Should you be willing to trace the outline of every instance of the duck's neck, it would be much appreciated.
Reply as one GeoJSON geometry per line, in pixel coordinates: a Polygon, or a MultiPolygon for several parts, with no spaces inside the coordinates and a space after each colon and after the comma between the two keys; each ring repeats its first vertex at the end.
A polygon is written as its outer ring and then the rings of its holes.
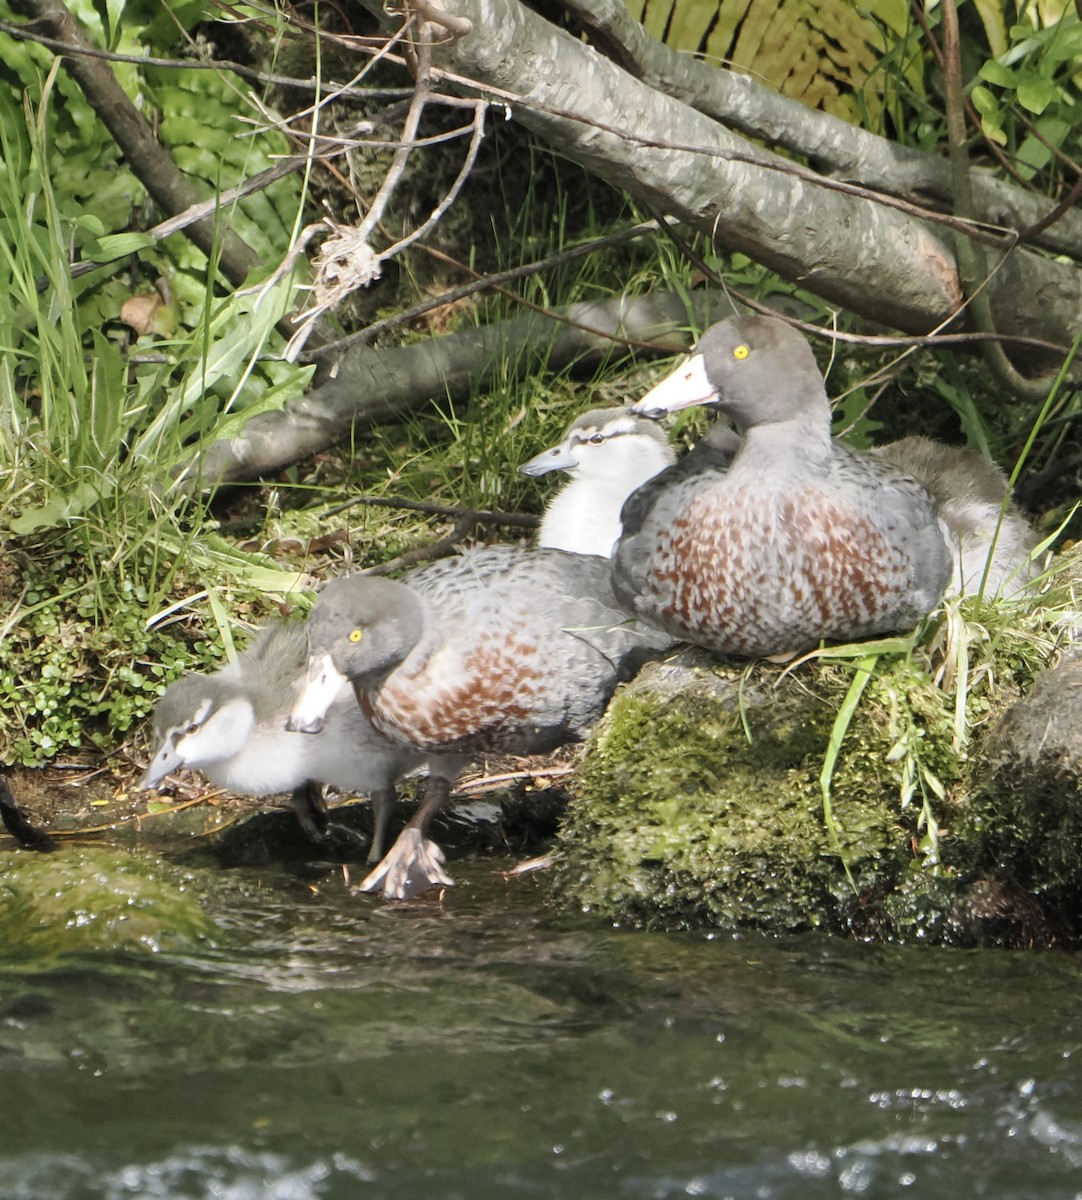
{"type": "Polygon", "coordinates": [[[768,462],[781,469],[789,469],[802,462],[816,463],[826,460],[833,452],[828,408],[824,404],[824,412],[811,419],[806,412],[791,420],[770,422],[754,426],[745,432],[745,446],[738,459],[746,466],[768,462]]]}

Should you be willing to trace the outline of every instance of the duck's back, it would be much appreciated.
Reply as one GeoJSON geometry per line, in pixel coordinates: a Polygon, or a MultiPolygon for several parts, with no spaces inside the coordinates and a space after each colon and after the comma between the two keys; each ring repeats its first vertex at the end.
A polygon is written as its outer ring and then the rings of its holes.
{"type": "Polygon", "coordinates": [[[582,737],[601,714],[617,683],[634,671],[646,657],[668,646],[672,640],[628,617],[613,595],[608,560],[555,550],[492,546],[412,572],[404,581],[426,601],[426,637],[380,689],[375,702],[378,717],[433,751],[475,753],[486,749],[533,754],[582,737]]]}

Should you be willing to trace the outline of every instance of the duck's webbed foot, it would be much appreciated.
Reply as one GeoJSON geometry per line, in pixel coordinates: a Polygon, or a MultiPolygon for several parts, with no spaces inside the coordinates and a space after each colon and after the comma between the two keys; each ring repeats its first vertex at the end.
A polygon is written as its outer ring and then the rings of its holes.
{"type": "Polygon", "coordinates": [[[453,881],[442,868],[445,856],[441,848],[416,827],[407,826],[401,833],[391,850],[360,885],[360,891],[379,892],[392,899],[409,899],[432,887],[453,885],[453,881]]]}
{"type": "Polygon", "coordinates": [[[360,885],[361,890],[369,892],[382,891],[385,896],[394,899],[409,899],[432,887],[453,885],[453,881],[442,868],[445,856],[441,848],[427,837],[427,830],[433,818],[450,794],[451,778],[430,772],[421,807],[403,830],[390,851],[360,885]]]}

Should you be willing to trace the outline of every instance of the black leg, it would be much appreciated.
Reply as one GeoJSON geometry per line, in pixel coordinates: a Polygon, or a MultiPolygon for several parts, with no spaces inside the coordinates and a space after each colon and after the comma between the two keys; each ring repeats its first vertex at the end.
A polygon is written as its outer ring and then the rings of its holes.
{"type": "Polygon", "coordinates": [[[313,844],[319,844],[324,841],[329,824],[329,816],[321,784],[309,781],[294,790],[291,797],[292,806],[298,822],[305,834],[313,844]]]}
{"type": "Polygon", "coordinates": [[[0,819],[7,830],[24,848],[49,853],[57,848],[57,844],[51,836],[31,824],[27,819],[16,801],[4,774],[0,772],[0,819]]]}
{"type": "Polygon", "coordinates": [[[373,835],[367,859],[368,863],[374,865],[382,859],[386,851],[387,834],[397,801],[397,790],[393,787],[373,790],[370,795],[373,817],[373,835]]]}

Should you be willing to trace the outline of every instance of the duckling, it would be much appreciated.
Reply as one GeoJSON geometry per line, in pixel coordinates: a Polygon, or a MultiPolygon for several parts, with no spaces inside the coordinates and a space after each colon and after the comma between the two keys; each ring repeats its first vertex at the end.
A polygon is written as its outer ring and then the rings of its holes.
{"type": "Polygon", "coordinates": [[[624,531],[613,558],[616,594],[636,615],[678,637],[721,653],[760,656],[794,653],[826,639],[852,640],[911,628],[934,608],[951,578],[951,556],[930,493],[915,479],[882,458],[861,453],[831,438],[829,402],[811,349],[804,337],[776,318],[739,315],[709,328],[686,361],[631,408],[632,412],[653,417],[701,403],[717,407],[744,434],[744,441],[726,469],[709,463],[700,473],[667,486],[654,479],[652,504],[623,514],[624,531]]]}
{"type": "Polygon", "coordinates": [[[915,478],[931,493],[952,556],[953,568],[948,590],[959,595],[973,594],[982,588],[985,598],[1018,595],[1041,573],[1033,555],[1039,540],[1035,529],[1009,498],[1010,485],[1000,467],[976,452],[939,443],[925,437],[913,436],[870,450],[915,478]]]}
{"type": "Polygon", "coordinates": [[[384,854],[387,829],[396,798],[395,780],[422,764],[424,756],[402,743],[391,741],[375,731],[358,708],[351,688],[345,687],[332,700],[322,734],[316,738],[284,729],[296,692],[304,677],[308,655],[307,630],[303,622],[280,622],[267,627],[237,659],[214,674],[190,674],[171,683],[157,704],[153,722],[156,749],[138,787],[155,788],[170,772],[184,766],[200,769],[215,785],[254,797],[291,791],[294,810],[305,833],[315,842],[322,840],[329,824],[320,784],[369,794],[373,807],[374,831],[368,859],[376,863],[384,854]]]}
{"type": "Polygon", "coordinates": [[[441,852],[426,832],[463,766],[486,751],[533,755],[582,738],[602,714],[615,688],[647,658],[669,647],[671,639],[630,619],[613,596],[607,559],[547,549],[496,546],[476,549],[412,572],[399,582],[365,575],[332,580],[322,591],[309,619],[309,680],[293,706],[290,728],[317,731],[346,680],[353,684],[359,704],[379,730],[428,756],[429,778],[424,801],[384,860],[361,884],[362,889],[404,899],[429,887],[450,884],[441,852]]]}
{"type": "Polygon", "coordinates": [[[534,477],[556,470],[567,471],[571,480],[552,497],[546,507],[536,539],[536,546],[562,549],[574,553],[610,556],[622,531],[619,513],[627,495],[675,461],[675,452],[657,423],[634,417],[622,409],[596,409],[585,412],[570,424],[560,442],[523,463],[519,471],[534,477]]]}

